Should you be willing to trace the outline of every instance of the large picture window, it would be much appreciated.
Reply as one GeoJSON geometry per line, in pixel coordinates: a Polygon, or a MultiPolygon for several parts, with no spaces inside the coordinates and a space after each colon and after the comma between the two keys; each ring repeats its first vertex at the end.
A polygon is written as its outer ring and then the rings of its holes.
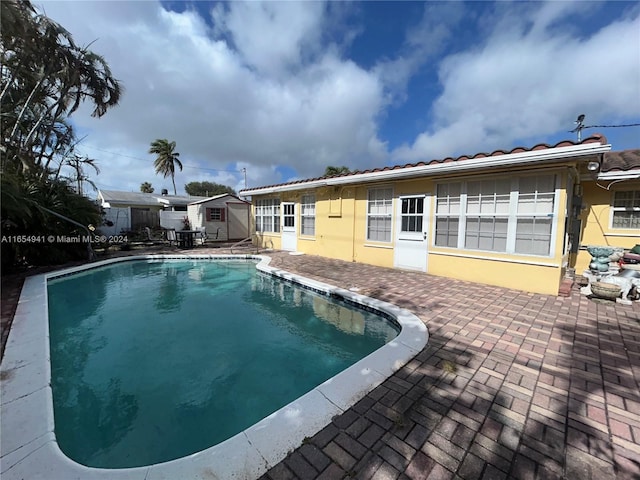
{"type": "Polygon", "coordinates": [[[438,246],[453,247],[458,247],[458,239],[460,219],[460,211],[461,193],[462,183],[450,183],[437,185],[436,216],[436,236],[435,243],[438,246]]]}
{"type": "Polygon", "coordinates": [[[556,182],[556,175],[508,177],[442,184],[437,186],[435,246],[439,246],[473,250],[547,256],[551,253],[554,208],[557,201],[556,182]]]}
{"type": "Polygon", "coordinates": [[[611,228],[618,229],[640,229],[640,190],[630,191],[616,191],[614,194],[611,219],[611,228]]]}
{"type": "Polygon", "coordinates": [[[301,201],[301,235],[311,236],[315,236],[315,212],[316,206],[315,199],[315,195],[303,195],[301,201]]]}
{"type": "Polygon", "coordinates": [[[392,211],[392,195],[393,193],[391,188],[377,188],[368,190],[367,215],[367,240],[379,242],[391,242],[392,211]]]}
{"type": "Polygon", "coordinates": [[[263,232],[280,232],[280,199],[259,199],[261,200],[256,200],[255,209],[256,231],[263,232]]]}

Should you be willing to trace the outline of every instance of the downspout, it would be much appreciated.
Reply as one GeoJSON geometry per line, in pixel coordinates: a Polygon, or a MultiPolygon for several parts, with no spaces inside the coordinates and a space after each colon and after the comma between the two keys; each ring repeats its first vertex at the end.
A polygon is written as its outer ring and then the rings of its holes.
{"type": "MultiPolygon", "coordinates": [[[[352,231],[352,262],[356,262],[355,245],[356,222],[356,200],[357,186],[354,186],[353,195],[353,217],[352,226],[353,224],[352,231]]],[[[342,198],[345,186],[341,191],[341,196],[342,198]]]]}

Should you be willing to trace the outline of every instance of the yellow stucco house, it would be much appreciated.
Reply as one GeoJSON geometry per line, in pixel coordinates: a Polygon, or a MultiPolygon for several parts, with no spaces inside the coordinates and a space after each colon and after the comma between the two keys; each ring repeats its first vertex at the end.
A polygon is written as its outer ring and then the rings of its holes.
{"type": "Polygon", "coordinates": [[[607,245],[631,248],[640,241],[640,149],[614,153],[603,135],[594,135],[579,142],[564,141],[552,146],[546,145],[443,159],[247,189],[239,193],[252,198],[253,227],[260,246],[388,267],[426,272],[430,274],[547,294],[557,294],[562,278],[574,269],[579,274],[589,265],[590,255],[583,249],[588,245],[607,245]]]}

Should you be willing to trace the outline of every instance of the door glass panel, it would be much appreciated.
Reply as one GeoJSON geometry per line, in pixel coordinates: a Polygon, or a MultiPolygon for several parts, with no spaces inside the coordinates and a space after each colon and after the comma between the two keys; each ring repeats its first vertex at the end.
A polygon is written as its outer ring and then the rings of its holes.
{"type": "Polygon", "coordinates": [[[401,232],[422,232],[424,204],[424,198],[402,198],[401,219],[401,232]]]}
{"type": "Polygon", "coordinates": [[[283,227],[295,227],[295,204],[283,204],[283,227]]]}

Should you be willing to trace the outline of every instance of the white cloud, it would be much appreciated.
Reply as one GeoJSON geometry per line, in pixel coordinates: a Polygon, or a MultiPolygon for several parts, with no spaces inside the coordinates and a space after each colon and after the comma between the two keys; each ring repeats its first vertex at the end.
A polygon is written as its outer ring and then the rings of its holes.
{"type": "Polygon", "coordinates": [[[217,33],[230,34],[236,47],[248,65],[270,76],[282,78],[301,65],[312,55],[320,50],[320,42],[324,20],[324,3],[320,2],[231,2],[226,9],[220,3],[215,7],[212,13],[217,33]]]}
{"type": "Polygon", "coordinates": [[[436,3],[425,3],[422,17],[418,23],[407,30],[404,45],[397,57],[390,59],[381,60],[374,69],[389,92],[388,97],[389,102],[401,103],[407,100],[406,90],[408,83],[416,72],[442,52],[453,34],[453,28],[462,20],[464,13],[464,7],[462,3],[452,2],[444,4],[436,3]]]}
{"type": "Polygon", "coordinates": [[[438,74],[444,90],[432,107],[434,121],[432,127],[418,136],[413,144],[398,148],[392,153],[395,160],[410,161],[438,158],[456,153],[473,153],[484,149],[505,147],[517,140],[537,138],[569,128],[578,113],[586,113],[590,121],[606,118],[627,118],[640,113],[640,17],[637,12],[633,17],[617,21],[586,38],[551,27],[570,9],[583,8],[579,2],[571,5],[545,5],[527,18],[508,17],[508,22],[499,22],[491,36],[479,48],[450,56],[441,63],[438,74]]]}
{"type": "MultiPolygon", "coordinates": [[[[330,164],[348,165],[353,168],[365,168],[379,163],[386,157],[386,146],[377,136],[377,119],[383,107],[383,87],[376,75],[339,56],[338,49],[319,43],[327,11],[320,2],[230,3],[228,11],[214,10],[214,19],[222,23],[212,29],[196,11],[167,12],[157,2],[74,2],[71,9],[68,2],[50,1],[44,3],[47,14],[70,31],[79,44],[87,44],[97,39],[90,48],[105,57],[116,77],[122,81],[125,91],[119,106],[111,110],[101,119],[90,118],[87,106],[76,112],[72,119],[87,138],[83,143],[88,153],[98,159],[102,172],[96,183],[129,190],[138,188],[143,180],[167,187],[171,182],[155,175],[148,150],[150,142],[157,138],[175,140],[184,163],[204,168],[224,170],[237,167],[236,185],[242,182],[239,164],[246,165],[249,175],[260,171],[259,184],[284,182],[275,167],[288,164],[301,176],[317,176],[330,164]],[[149,162],[110,155],[103,151],[120,153],[144,159],[149,162]]],[[[225,178],[218,173],[186,168],[175,176],[178,187],[191,180],[219,181],[225,178]]]]}
{"type": "Polygon", "coordinates": [[[175,176],[179,189],[189,181],[213,181],[241,189],[244,181],[241,169],[246,167],[249,186],[272,184],[290,180],[281,172],[304,178],[320,175],[327,165],[346,165],[357,170],[382,165],[388,160],[387,144],[380,138],[378,121],[394,103],[414,101],[411,95],[421,69],[437,68],[442,91],[430,109],[411,121],[431,125],[412,142],[393,151],[394,160],[412,161],[504,147],[522,139],[538,141],[547,134],[569,129],[577,114],[586,112],[589,122],[609,117],[623,118],[640,112],[640,27],[638,13],[608,26],[590,36],[583,36],[565,18],[588,15],[581,2],[498,4],[479,19],[458,3],[426,4],[421,20],[406,32],[404,46],[391,58],[381,59],[368,71],[342,54],[359,30],[348,22],[350,4],[314,2],[232,2],[214,7],[211,18],[202,18],[202,11],[167,12],[157,1],[87,2],[45,1],[45,12],[69,30],[80,45],[94,42],[90,48],[103,56],[126,88],[121,103],[100,119],[91,118],[86,105],[72,117],[81,134],[89,134],[79,148],[98,160],[102,172],[95,182],[111,189],[136,190],[144,180],[153,183],[157,190],[170,187],[171,181],[155,175],[148,144],[158,137],[174,140],[187,168],[175,176]],[[481,32],[475,45],[464,51],[455,36],[464,21],[477,21],[481,32]],[[442,60],[443,52],[456,51],[442,60]]]}

